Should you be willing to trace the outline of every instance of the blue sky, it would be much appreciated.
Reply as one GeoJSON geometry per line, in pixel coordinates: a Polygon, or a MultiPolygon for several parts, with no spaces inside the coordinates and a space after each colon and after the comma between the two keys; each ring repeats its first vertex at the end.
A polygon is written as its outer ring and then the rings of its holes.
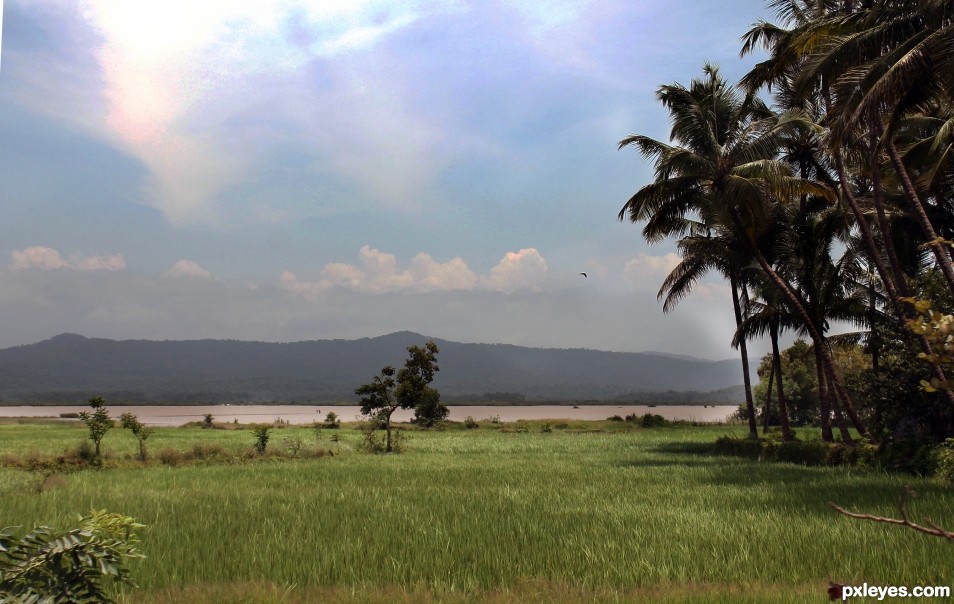
{"type": "Polygon", "coordinates": [[[770,16],[760,0],[740,0],[713,5],[682,0],[553,2],[221,0],[148,2],[5,0],[0,70],[0,200],[0,347],[29,343],[69,330],[93,337],[171,339],[211,337],[281,341],[334,337],[366,337],[403,329],[455,340],[632,351],[657,350],[714,358],[730,357],[731,311],[727,287],[716,279],[703,285],[672,314],[664,317],[654,293],[675,261],[671,243],[648,247],[635,227],[615,218],[628,196],[651,178],[651,167],[631,151],[616,151],[617,141],[633,131],[666,139],[668,118],[653,96],[658,85],[697,77],[705,61],[717,62],[729,79],[738,78],[753,62],[738,59],[739,37],[757,18],[770,16]]]}

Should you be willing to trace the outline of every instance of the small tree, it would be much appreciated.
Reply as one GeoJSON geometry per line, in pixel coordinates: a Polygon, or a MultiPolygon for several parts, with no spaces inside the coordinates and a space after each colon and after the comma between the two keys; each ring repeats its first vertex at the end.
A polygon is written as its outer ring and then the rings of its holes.
{"type": "Polygon", "coordinates": [[[397,408],[415,409],[414,421],[420,425],[429,427],[446,418],[448,414],[448,408],[440,402],[440,395],[436,389],[429,387],[438,368],[435,357],[439,351],[434,341],[428,341],[423,347],[411,346],[407,348],[409,357],[395,379],[395,368],[389,365],[383,368],[380,375],[375,377],[373,381],[356,389],[355,393],[361,397],[361,413],[372,418],[372,431],[377,424],[387,432],[385,451],[393,453],[393,446],[391,426],[391,416],[397,408]]]}
{"type": "Polygon", "coordinates": [[[324,422],[324,427],[328,429],[340,429],[340,420],[338,414],[330,410],[326,415],[324,422]]]}
{"type": "Polygon", "coordinates": [[[154,431],[142,424],[134,414],[128,413],[123,413],[120,418],[121,426],[130,430],[137,439],[139,444],[139,457],[141,461],[146,461],[146,455],[145,442],[154,431]]]}
{"type": "Polygon", "coordinates": [[[447,418],[449,411],[445,404],[440,403],[440,393],[428,385],[434,380],[434,375],[439,369],[436,359],[439,349],[433,341],[428,341],[423,347],[411,346],[407,348],[409,356],[397,377],[396,397],[401,407],[406,409],[415,408],[414,422],[425,427],[430,427],[447,418]]]}
{"type": "Polygon", "coordinates": [[[204,415],[202,427],[205,429],[210,429],[214,428],[214,419],[213,414],[209,413],[204,415]]]}
{"type": "Polygon", "coordinates": [[[270,427],[266,425],[261,425],[252,429],[252,432],[256,439],[255,448],[259,454],[263,454],[265,451],[270,437],[269,433],[270,427]]]}
{"type": "Polygon", "coordinates": [[[389,365],[382,368],[380,375],[374,377],[372,382],[363,385],[355,390],[355,394],[362,396],[360,406],[362,414],[370,417],[387,431],[385,452],[392,452],[391,416],[393,412],[401,406],[395,397],[394,393],[396,382],[394,378],[395,369],[389,365]]]}
{"type": "Polygon", "coordinates": [[[92,413],[82,411],[79,415],[80,420],[84,422],[89,431],[89,439],[95,444],[95,456],[99,460],[101,452],[101,442],[107,431],[113,427],[113,421],[109,418],[108,410],[105,406],[105,399],[102,397],[92,397],[88,402],[93,411],[92,413]]]}

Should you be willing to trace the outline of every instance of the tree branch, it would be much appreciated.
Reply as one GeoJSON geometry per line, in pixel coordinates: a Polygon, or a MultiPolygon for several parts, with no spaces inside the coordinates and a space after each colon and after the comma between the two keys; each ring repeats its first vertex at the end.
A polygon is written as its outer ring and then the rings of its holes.
{"type": "Polygon", "coordinates": [[[861,514],[850,512],[831,502],[827,504],[839,513],[850,518],[904,526],[923,533],[944,538],[950,541],[954,542],[954,532],[945,530],[926,517],[925,522],[927,526],[923,526],[910,521],[905,510],[905,496],[909,494],[914,495],[913,491],[907,489],[899,496],[899,511],[900,519],[896,518],[883,517],[867,514],[861,514]]]}

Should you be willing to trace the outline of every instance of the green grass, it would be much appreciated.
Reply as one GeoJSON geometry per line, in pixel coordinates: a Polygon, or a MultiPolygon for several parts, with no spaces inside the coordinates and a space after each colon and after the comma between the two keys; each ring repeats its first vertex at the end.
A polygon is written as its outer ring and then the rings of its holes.
{"type": "MultiPolygon", "coordinates": [[[[828,509],[827,501],[876,514],[895,515],[898,493],[908,484],[921,494],[908,508],[913,520],[929,517],[944,526],[954,526],[954,489],[937,481],[839,468],[810,468],[699,454],[700,446],[724,434],[742,434],[744,427],[613,430],[600,432],[506,432],[499,430],[412,432],[402,455],[374,456],[354,451],[360,435],[354,429],[340,429],[341,444],[331,444],[328,431],[320,446],[339,452],[319,459],[180,467],[152,466],[76,472],[44,484],[25,472],[0,468],[0,525],[67,524],[91,508],[122,512],[147,525],[141,542],[148,559],[136,564],[135,575],[142,588],[129,601],[348,601],[648,601],[690,602],[825,601],[828,581],[885,585],[954,584],[953,544],[902,528],[849,520],[828,509]]],[[[0,454],[56,453],[84,438],[82,428],[66,425],[0,424],[0,454]]],[[[151,451],[212,441],[234,452],[252,447],[250,431],[187,429],[159,429],[149,442],[151,451]]],[[[131,434],[117,429],[106,436],[103,448],[116,459],[135,454],[136,444],[131,434]]],[[[270,446],[295,432],[314,448],[310,429],[274,430],[270,446]]]]}

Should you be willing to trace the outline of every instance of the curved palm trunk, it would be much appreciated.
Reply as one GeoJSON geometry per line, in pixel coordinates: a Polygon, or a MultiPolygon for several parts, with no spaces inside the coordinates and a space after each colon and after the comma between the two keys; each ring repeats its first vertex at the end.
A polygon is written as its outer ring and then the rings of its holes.
{"type": "Polygon", "coordinates": [[[911,205],[912,213],[918,222],[938,263],[952,293],[954,293],[954,266],[952,266],[950,254],[941,243],[937,242],[938,237],[912,183],[901,158],[893,142],[889,137],[886,142],[886,147],[893,166],[898,174],[903,190],[911,205]]]}
{"type": "Polygon", "coordinates": [[[787,408],[787,402],[784,394],[783,385],[781,362],[778,343],[778,323],[777,319],[772,319],[770,323],[770,336],[772,345],[773,363],[774,373],[778,373],[777,387],[778,403],[780,419],[782,431],[783,441],[791,441],[792,437],[787,408]]]}
{"type": "MultiPolygon", "coordinates": [[[[879,227],[884,245],[885,255],[895,280],[890,279],[886,269],[880,265],[881,257],[875,243],[869,243],[868,238],[863,237],[869,252],[869,258],[874,262],[897,315],[900,320],[916,318],[916,313],[911,305],[901,301],[901,297],[911,297],[890,233],[890,227],[883,203],[878,152],[873,132],[871,141],[872,153],[871,161],[873,198],[879,227]]],[[[835,156],[840,181],[858,222],[863,228],[868,225],[863,220],[857,202],[849,188],[845,184],[845,173],[840,151],[835,156]]],[[[917,338],[922,351],[930,357],[934,354],[932,345],[924,334],[919,334],[917,338]]],[[[932,365],[932,371],[941,383],[947,383],[945,372],[939,365],[932,365]]],[[[950,404],[954,406],[954,391],[945,388],[944,395],[950,404]]],[[[873,368],[877,372],[877,359],[873,355],[873,368]]]]}
{"type": "Polygon", "coordinates": [[[819,350],[823,367],[831,379],[831,386],[838,393],[856,429],[864,436],[869,436],[865,427],[855,412],[848,394],[841,386],[833,359],[825,346],[825,340],[820,331],[797,294],[793,289],[777,272],[768,262],[755,243],[751,235],[745,228],[736,208],[729,208],[729,213],[737,229],[742,233],[751,253],[769,278],[796,311],[808,331],[814,346],[819,350]]]}
{"type": "MultiPolygon", "coordinates": [[[[838,428],[843,441],[847,444],[855,444],[851,435],[845,417],[842,406],[844,401],[840,392],[834,389],[830,389],[829,395],[831,399],[834,416],[835,424],[838,428]]],[[[831,376],[826,376],[829,380],[831,376]]]]}
{"type": "MultiPolygon", "coordinates": [[[[749,369],[749,365],[746,342],[746,338],[740,338],[740,350],[743,372],[743,382],[745,394],[749,429],[748,439],[757,439],[758,435],[754,404],[751,389],[749,369]]],[[[738,289],[739,288],[737,271],[734,266],[730,268],[730,285],[732,292],[733,306],[737,331],[741,325],[742,317],[738,289]]]]}

